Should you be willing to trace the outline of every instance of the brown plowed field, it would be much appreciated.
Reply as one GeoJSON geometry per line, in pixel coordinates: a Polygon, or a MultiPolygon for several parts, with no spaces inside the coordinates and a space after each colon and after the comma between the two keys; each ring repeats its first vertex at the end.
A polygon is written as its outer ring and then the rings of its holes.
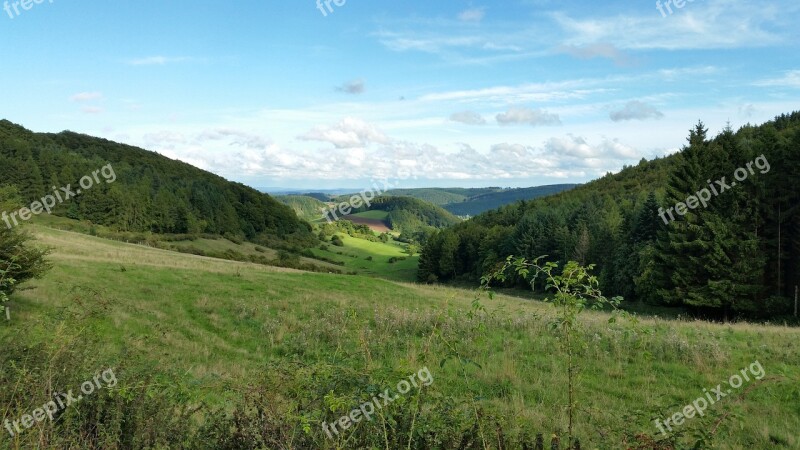
{"type": "Polygon", "coordinates": [[[379,233],[390,232],[391,230],[383,221],[375,219],[368,219],[350,215],[348,216],[344,216],[343,219],[348,220],[356,224],[366,225],[367,226],[374,231],[379,233]]]}

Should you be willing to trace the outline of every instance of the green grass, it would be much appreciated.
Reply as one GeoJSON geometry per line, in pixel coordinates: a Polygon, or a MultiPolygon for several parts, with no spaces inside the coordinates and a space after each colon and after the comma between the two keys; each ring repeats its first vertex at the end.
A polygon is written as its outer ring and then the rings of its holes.
{"type": "Polygon", "coordinates": [[[360,217],[365,219],[382,220],[386,220],[389,215],[388,211],[376,210],[369,210],[371,211],[366,211],[358,213],[352,214],[352,216],[360,217]]]}
{"type": "MultiPolygon", "coordinates": [[[[473,290],[399,283],[371,277],[318,274],[191,256],[41,227],[32,227],[41,242],[54,248],[52,271],[12,297],[12,323],[0,323],[0,343],[58,343],[61,332],[94,339],[76,339],[93,353],[125,367],[148,364],[177,375],[169,382],[189,386],[193,397],[222,405],[237,400],[239,392],[272,367],[322,367],[345,378],[349,386],[358,387],[372,380],[387,388],[398,381],[397,374],[410,374],[427,365],[436,381],[419,400],[425,417],[418,429],[434,429],[451,414],[437,409],[449,404],[468,415],[475,405],[485,412],[482,424],[488,448],[498,448],[493,438],[497,426],[509,433],[563,431],[566,425],[565,355],[549,325],[554,313],[550,305],[501,295],[481,300],[492,315],[470,314],[473,290]],[[479,365],[440,362],[454,353],[479,365]]],[[[657,434],[650,418],[670,415],[757,359],[765,367],[767,378],[745,394],[743,388],[710,408],[705,418],[691,419],[682,430],[711,430],[721,418],[714,438],[718,448],[800,448],[800,329],[752,324],[723,325],[700,322],[643,319],[638,330],[607,323],[608,314],[591,312],[582,316],[586,346],[579,356],[581,369],[577,401],[580,408],[576,430],[586,448],[622,448],[622,432],[657,434]]],[[[388,256],[401,253],[399,248],[345,237],[345,252],[388,256]]],[[[299,405],[320,404],[325,393],[312,389],[281,392],[281,401],[299,405]]],[[[358,405],[346,392],[335,392],[345,404],[325,417],[339,417],[358,405]]],[[[285,383],[312,383],[300,372],[283,379],[285,383]]],[[[345,444],[320,438],[320,448],[350,448],[345,444]]],[[[120,386],[135,386],[138,381],[119,372],[120,386]]],[[[298,434],[304,433],[295,418],[285,417],[298,434]]],[[[309,433],[322,434],[319,422],[313,422],[309,433]]],[[[0,446],[7,446],[7,437],[0,437],[0,446]]]]}
{"type": "Polygon", "coordinates": [[[342,233],[338,234],[344,242],[344,247],[338,247],[327,243],[328,251],[317,248],[311,250],[315,255],[342,262],[347,272],[355,271],[361,274],[375,276],[397,281],[406,281],[411,282],[416,280],[417,269],[419,257],[418,255],[411,257],[404,251],[406,245],[391,239],[388,243],[374,242],[364,239],[357,238],[342,233]],[[406,258],[392,263],[388,262],[393,258],[406,258]],[[369,256],[373,260],[368,260],[369,256]]]}

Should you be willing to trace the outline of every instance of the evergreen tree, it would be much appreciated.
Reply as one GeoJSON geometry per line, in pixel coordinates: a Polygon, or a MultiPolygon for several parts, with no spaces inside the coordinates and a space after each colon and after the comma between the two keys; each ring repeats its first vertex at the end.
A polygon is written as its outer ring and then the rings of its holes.
{"type": "MultiPolygon", "coordinates": [[[[707,130],[700,121],[691,132],[688,139],[689,145],[684,147],[677,161],[676,167],[669,179],[666,191],[666,204],[672,209],[675,220],[670,222],[659,235],[656,245],[656,268],[658,292],[665,303],[674,305],[685,304],[697,306],[710,306],[703,294],[708,276],[702,260],[708,249],[703,237],[706,233],[701,217],[694,211],[688,209],[684,215],[678,214],[674,205],[681,203],[685,204],[687,197],[697,191],[698,187],[706,184],[700,157],[710,144],[706,141],[707,130]]],[[[669,216],[668,210],[663,216],[669,216]]]]}

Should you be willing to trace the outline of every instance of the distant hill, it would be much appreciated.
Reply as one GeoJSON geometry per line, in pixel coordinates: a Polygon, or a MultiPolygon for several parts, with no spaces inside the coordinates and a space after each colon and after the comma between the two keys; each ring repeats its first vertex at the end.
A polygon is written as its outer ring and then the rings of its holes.
{"type": "Polygon", "coordinates": [[[422,188],[394,189],[386,191],[385,195],[410,197],[419,199],[440,206],[464,201],[471,197],[477,196],[485,194],[503,191],[505,189],[498,187],[488,187],[486,188],[422,188]]]}
{"type": "Polygon", "coordinates": [[[313,222],[318,220],[323,217],[323,213],[328,209],[327,204],[314,197],[303,195],[284,195],[275,197],[277,200],[293,209],[298,216],[299,217],[309,222],[313,222]]]}
{"type": "Polygon", "coordinates": [[[396,189],[387,191],[385,195],[411,197],[437,205],[458,216],[472,216],[522,200],[529,200],[557,193],[574,188],[576,184],[561,184],[526,188],[505,188],[497,187],[475,188],[434,188],[396,189]]]}
{"type": "Polygon", "coordinates": [[[299,219],[292,209],[269,196],[239,183],[234,183],[185,163],[167,158],[151,151],[98,138],[66,131],[56,134],[35,133],[3,119],[0,123],[0,184],[16,184],[26,204],[52,192],[51,186],[60,187],[70,185],[75,190],[81,178],[111,163],[117,180],[109,184],[102,178],[93,187],[55,207],[54,214],[111,227],[117,230],[177,234],[199,234],[232,235],[267,244],[276,240],[290,240],[302,246],[314,245],[314,240],[310,225],[299,219]]]}
{"type": "Polygon", "coordinates": [[[474,216],[490,210],[496,209],[506,205],[512,204],[521,200],[530,200],[545,196],[552,195],[571,189],[577,186],[576,184],[559,184],[526,188],[506,189],[500,191],[480,194],[467,198],[460,202],[454,202],[443,205],[443,208],[458,216],[474,216]]]}
{"type": "Polygon", "coordinates": [[[450,203],[460,202],[469,197],[460,193],[456,193],[452,192],[447,189],[435,188],[418,188],[416,189],[395,189],[386,191],[385,195],[396,196],[410,197],[418,199],[440,206],[450,203]]]}
{"type": "MultiPolygon", "coordinates": [[[[365,217],[367,212],[383,211],[387,213],[384,220],[387,226],[392,229],[408,235],[421,232],[428,229],[442,228],[454,225],[462,221],[442,208],[422,200],[409,197],[389,196],[381,196],[372,200],[369,207],[365,206],[353,210],[353,214],[365,217]]],[[[378,216],[371,214],[368,218],[373,218],[378,216]]]]}
{"type": "Polygon", "coordinates": [[[321,202],[329,202],[333,196],[329,194],[321,192],[312,192],[310,193],[306,193],[301,195],[305,197],[310,197],[315,199],[321,202]]]}

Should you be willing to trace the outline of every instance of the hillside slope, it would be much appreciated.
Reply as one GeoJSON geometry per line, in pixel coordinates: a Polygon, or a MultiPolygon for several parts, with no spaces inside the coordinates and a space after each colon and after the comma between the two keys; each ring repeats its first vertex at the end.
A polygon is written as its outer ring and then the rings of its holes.
{"type": "Polygon", "coordinates": [[[458,202],[452,202],[441,206],[452,213],[458,216],[474,216],[482,213],[491,210],[523,200],[533,200],[537,198],[556,194],[578,186],[574,184],[559,184],[526,188],[504,189],[500,191],[475,195],[464,199],[458,202]]]}
{"type": "Polygon", "coordinates": [[[327,204],[314,197],[303,195],[283,195],[274,197],[280,202],[290,207],[300,218],[309,222],[314,222],[322,219],[323,215],[327,208],[327,204]]]}
{"type": "Polygon", "coordinates": [[[385,220],[388,226],[394,230],[406,234],[419,233],[431,229],[447,227],[459,223],[460,219],[440,207],[418,199],[406,197],[380,196],[371,201],[371,205],[362,207],[354,211],[354,213],[362,213],[368,211],[384,211],[388,213],[385,220]]]}
{"type": "Polygon", "coordinates": [[[792,113],[760,126],[745,126],[737,132],[728,129],[711,139],[701,122],[691,131],[687,146],[680,153],[627,168],[567,192],[490,211],[443,232],[428,241],[420,261],[420,280],[466,279],[476,282],[484,273],[511,254],[532,259],[546,254],[551,261],[576,260],[584,264],[595,263],[604,293],[659,305],[683,305],[700,314],[724,319],[740,315],[789,319],[795,286],[800,284],[800,162],[800,113],[792,113]],[[709,196],[702,207],[697,198],[709,196]],[[679,214],[681,203],[685,214],[679,214]]]}
{"type": "Polygon", "coordinates": [[[18,186],[26,204],[53,192],[53,187],[71,186],[75,189],[82,178],[110,164],[114,177],[100,180],[91,188],[55,207],[54,214],[110,226],[123,231],[145,231],[180,234],[210,233],[219,235],[228,234],[263,240],[291,240],[299,244],[310,245],[313,240],[308,224],[298,219],[293,211],[270,196],[238,183],[229,182],[221,177],[143,149],[66,131],[58,134],[34,133],[4,119],[0,123],[0,181],[18,186]]]}
{"type": "MultiPolygon", "coordinates": [[[[535,435],[563,432],[567,397],[566,352],[550,325],[555,313],[551,305],[499,295],[483,300],[488,314],[474,312],[475,291],[397,283],[371,278],[317,274],[190,256],[35,226],[34,234],[53,249],[54,270],[11,299],[12,321],[0,324],[1,360],[0,385],[15,389],[0,389],[1,420],[16,420],[51,399],[49,389],[75,390],[101,370],[113,369],[117,381],[68,408],[59,421],[45,420],[18,436],[0,435],[0,448],[118,448],[121,442],[135,442],[131,447],[216,449],[253,448],[267,441],[266,448],[385,448],[404,448],[413,436],[412,448],[461,448],[466,441],[481,447],[480,428],[490,430],[512,448],[534,447],[535,435]],[[429,370],[432,382],[383,408],[390,419],[377,416],[330,440],[321,424],[330,423],[424,368],[429,370]]],[[[621,448],[665,438],[675,448],[692,448],[697,436],[713,428],[718,433],[705,437],[719,448],[798,448],[800,417],[796,412],[800,374],[800,332],[785,327],[739,324],[722,325],[643,318],[635,330],[609,322],[606,313],[587,312],[581,319],[588,340],[579,354],[583,375],[577,389],[580,406],[574,430],[585,448],[621,448]],[[653,417],[667,417],[714,385],[752,364],[757,358],[768,377],[752,381],[683,426],[675,436],[663,438],[653,424],[653,417]]]]}

